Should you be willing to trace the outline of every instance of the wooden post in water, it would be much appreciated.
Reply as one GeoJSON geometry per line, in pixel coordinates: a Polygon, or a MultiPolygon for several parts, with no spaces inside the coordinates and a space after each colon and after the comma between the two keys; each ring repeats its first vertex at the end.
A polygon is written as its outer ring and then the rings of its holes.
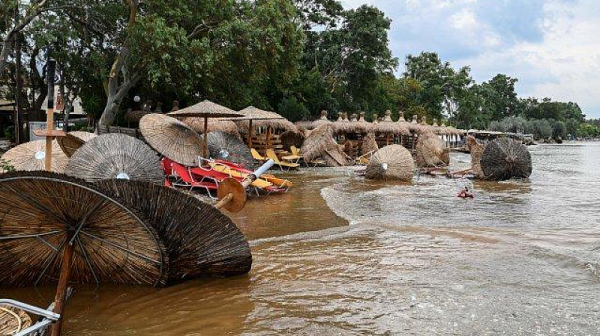
{"type": "Polygon", "coordinates": [[[53,311],[61,316],[51,327],[51,336],[60,336],[63,318],[63,313],[67,295],[68,283],[70,275],[73,256],[74,242],[69,242],[66,246],[63,255],[56,295],[55,296],[54,307],[53,311]]]}

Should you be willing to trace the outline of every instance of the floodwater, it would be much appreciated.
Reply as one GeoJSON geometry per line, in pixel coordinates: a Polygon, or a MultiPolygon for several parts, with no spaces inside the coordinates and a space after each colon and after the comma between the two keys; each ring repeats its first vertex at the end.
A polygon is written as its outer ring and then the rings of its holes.
{"type": "MultiPolygon", "coordinates": [[[[65,331],[70,335],[377,335],[598,335],[600,331],[600,196],[600,143],[530,146],[534,168],[530,181],[475,182],[476,199],[461,199],[454,196],[462,182],[441,177],[416,177],[412,184],[388,183],[366,181],[347,169],[302,171],[287,176],[298,185],[289,194],[252,200],[243,212],[232,217],[251,242],[254,260],[250,275],[230,279],[197,280],[163,289],[110,286],[79,288],[67,305],[65,331]]],[[[51,288],[2,290],[0,297],[11,296],[44,306],[53,299],[51,288]]],[[[453,166],[467,166],[469,155],[453,154],[453,166]]]]}

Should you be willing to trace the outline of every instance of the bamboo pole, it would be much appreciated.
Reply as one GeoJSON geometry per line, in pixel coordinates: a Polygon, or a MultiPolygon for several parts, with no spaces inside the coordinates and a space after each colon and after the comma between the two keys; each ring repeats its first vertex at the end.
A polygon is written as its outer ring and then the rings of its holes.
{"type": "Polygon", "coordinates": [[[249,121],[248,142],[248,147],[251,148],[252,148],[252,142],[253,128],[253,124],[252,126],[253,121],[251,118],[249,121]]]}
{"type": "Polygon", "coordinates": [[[54,302],[54,307],[53,312],[59,314],[60,318],[52,325],[51,330],[51,336],[60,336],[63,318],[63,313],[67,295],[68,283],[70,275],[73,256],[74,244],[71,242],[66,245],[63,255],[62,263],[60,271],[59,281],[57,286],[57,290],[54,302]]]}

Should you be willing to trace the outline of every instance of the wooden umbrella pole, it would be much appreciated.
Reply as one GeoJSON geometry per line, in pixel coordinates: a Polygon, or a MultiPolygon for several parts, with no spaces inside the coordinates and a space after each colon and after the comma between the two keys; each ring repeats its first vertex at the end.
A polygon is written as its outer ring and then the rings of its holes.
{"type": "Polygon", "coordinates": [[[206,160],[207,159],[208,159],[207,153],[205,152],[208,152],[208,142],[207,144],[208,138],[208,129],[208,118],[206,117],[204,117],[204,143],[202,146],[202,154],[206,160]]]}
{"type": "Polygon", "coordinates": [[[251,118],[249,121],[248,142],[248,147],[251,148],[252,148],[252,144],[253,126],[253,121],[251,118]]]}
{"type": "Polygon", "coordinates": [[[73,258],[74,243],[71,242],[67,244],[63,253],[63,256],[58,285],[54,303],[54,307],[53,311],[61,316],[51,327],[51,336],[60,336],[61,332],[62,322],[64,318],[63,313],[67,294],[68,282],[70,277],[72,260],[73,258]]]}
{"type": "Polygon", "coordinates": [[[240,183],[234,183],[231,186],[226,183],[221,184],[218,186],[226,189],[225,193],[224,191],[225,196],[221,198],[214,208],[220,209],[226,206],[237,197],[239,198],[243,198],[243,203],[245,203],[246,188],[274,165],[274,161],[271,159],[264,164],[254,172],[250,174],[240,183]],[[228,188],[232,187],[232,189],[228,188]]]}

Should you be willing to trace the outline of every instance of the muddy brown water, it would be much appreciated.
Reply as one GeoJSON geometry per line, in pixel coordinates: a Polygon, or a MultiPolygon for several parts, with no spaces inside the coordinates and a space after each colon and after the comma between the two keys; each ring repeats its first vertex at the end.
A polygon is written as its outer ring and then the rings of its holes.
{"type": "MultiPolygon", "coordinates": [[[[476,199],[466,200],[454,197],[463,181],[419,176],[411,184],[370,182],[345,169],[303,171],[287,175],[297,185],[289,194],[251,200],[244,212],[231,216],[251,241],[254,260],[251,274],[237,278],[196,280],[163,289],[119,286],[79,287],[66,307],[65,334],[79,335],[438,335],[598,335],[600,328],[600,281],[598,273],[600,257],[600,143],[573,144],[530,147],[535,171],[529,181],[474,182],[476,199]]],[[[44,306],[53,299],[53,287],[0,290],[0,297],[11,297],[44,306]]],[[[453,154],[453,165],[458,168],[468,165],[469,155],[453,154]]]]}

